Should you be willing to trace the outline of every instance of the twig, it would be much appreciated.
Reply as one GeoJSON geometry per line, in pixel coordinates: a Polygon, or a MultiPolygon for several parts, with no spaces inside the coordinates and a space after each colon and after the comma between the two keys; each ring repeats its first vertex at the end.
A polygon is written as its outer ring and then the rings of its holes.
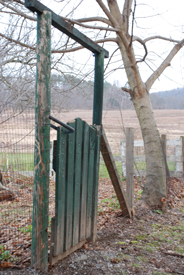
{"type": "Polygon", "coordinates": [[[168,255],[180,257],[184,257],[184,254],[179,253],[171,251],[167,251],[161,250],[163,253],[168,255]]]}

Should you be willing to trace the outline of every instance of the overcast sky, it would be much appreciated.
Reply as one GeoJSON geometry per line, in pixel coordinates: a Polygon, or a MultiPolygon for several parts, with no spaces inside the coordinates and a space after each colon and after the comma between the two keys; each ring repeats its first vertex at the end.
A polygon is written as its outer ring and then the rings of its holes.
{"type": "MultiPolygon", "coordinates": [[[[184,25],[184,0],[136,0],[136,7],[135,16],[136,20],[134,24],[134,34],[143,38],[154,35],[159,35],[180,40],[184,37],[183,33],[184,25]]],[[[181,50],[173,60],[170,67],[166,69],[163,75],[157,80],[152,89],[151,92],[156,92],[164,90],[169,90],[175,88],[180,88],[184,86],[184,74],[183,70],[184,66],[184,50],[181,50]]],[[[148,61],[149,67],[144,63],[139,64],[142,78],[145,82],[151,73],[150,68],[154,71],[157,67],[167,55],[173,46],[174,44],[170,42],[164,42],[160,40],[155,40],[152,42],[147,43],[148,50],[152,53],[148,61]]],[[[96,0],[83,0],[82,4],[78,7],[72,16],[74,19],[86,17],[99,16],[105,16],[97,4],[96,0]]],[[[48,5],[53,10],[57,13],[60,11],[61,16],[66,16],[80,1],[71,0],[69,5],[65,0],[60,3],[57,3],[53,0],[43,1],[43,3],[48,5]]],[[[111,74],[105,79],[111,83],[115,82],[122,86],[126,84],[126,77],[123,69],[122,69],[111,74]]],[[[84,59],[85,54],[81,50],[74,58],[74,65],[84,59]]],[[[137,44],[135,48],[136,55],[141,57],[144,53],[142,46],[137,44]]],[[[112,43],[109,43],[104,47],[111,52],[116,48],[112,43]]],[[[119,55],[117,56],[115,65],[117,67],[122,67],[122,62],[119,55]]],[[[92,53],[85,56],[87,60],[91,55],[91,61],[87,62],[89,67],[93,62],[92,53]]],[[[122,11],[124,1],[118,1],[118,2],[122,11]]],[[[99,21],[97,25],[101,26],[102,25],[99,21]]],[[[105,4],[107,0],[103,0],[105,4]]]]}

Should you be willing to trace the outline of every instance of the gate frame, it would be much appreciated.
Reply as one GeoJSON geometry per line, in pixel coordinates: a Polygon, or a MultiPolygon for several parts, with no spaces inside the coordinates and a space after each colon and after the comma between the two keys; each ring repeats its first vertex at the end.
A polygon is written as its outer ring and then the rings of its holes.
{"type": "Polygon", "coordinates": [[[35,135],[35,165],[33,196],[33,217],[31,261],[31,265],[42,270],[48,270],[48,222],[49,210],[48,206],[49,190],[49,170],[50,146],[50,136],[48,132],[50,125],[49,121],[50,109],[50,81],[51,59],[51,34],[46,30],[50,30],[51,24],[56,28],[70,37],[95,54],[94,92],[93,107],[93,125],[102,125],[103,94],[104,74],[104,58],[109,58],[109,53],[108,52],[75,28],[47,7],[36,0],[25,0],[25,7],[32,11],[37,13],[37,50],[39,44],[44,42],[44,38],[41,34],[42,30],[42,24],[45,24],[46,31],[43,35],[47,36],[48,42],[45,40],[47,47],[40,47],[40,51],[37,52],[37,66],[35,119],[36,128],[35,135]],[[41,221],[41,226],[37,224],[34,220],[41,221]],[[43,107],[45,108],[46,112],[44,117],[43,107]],[[44,62],[39,58],[44,56],[44,62]],[[46,91],[46,98],[44,95],[43,91],[46,91]],[[49,142],[49,147],[44,145],[49,142]],[[47,68],[45,71],[43,67],[47,68]],[[41,71],[39,69],[41,65],[41,71]]]}

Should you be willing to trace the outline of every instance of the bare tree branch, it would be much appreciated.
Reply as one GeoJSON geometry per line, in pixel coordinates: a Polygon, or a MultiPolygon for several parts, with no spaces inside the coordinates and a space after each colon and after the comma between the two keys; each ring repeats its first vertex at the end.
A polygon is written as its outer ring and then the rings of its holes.
{"type": "Polygon", "coordinates": [[[111,55],[108,60],[108,62],[104,70],[104,74],[105,73],[111,60],[113,56],[119,49],[119,46],[118,48],[114,50],[114,51],[111,55]]]}
{"type": "Polygon", "coordinates": [[[127,34],[128,32],[129,24],[129,20],[131,12],[132,11],[131,8],[133,0],[125,0],[123,11],[123,18],[124,30],[127,34]]]}
{"type": "Polygon", "coordinates": [[[140,38],[136,36],[133,36],[133,41],[137,41],[138,42],[142,45],[143,45],[144,49],[145,49],[145,53],[144,57],[140,60],[137,61],[137,64],[139,62],[143,62],[145,59],[148,53],[147,48],[145,44],[144,40],[143,40],[140,38]]]}
{"type": "Polygon", "coordinates": [[[145,84],[146,84],[147,91],[149,91],[152,86],[157,79],[163,72],[169,65],[170,67],[170,63],[174,57],[178,52],[184,45],[184,39],[182,40],[177,44],[176,44],[170,52],[168,56],[166,58],[153,74],[149,77],[145,84]]]}
{"type": "Polygon", "coordinates": [[[31,46],[21,42],[17,40],[13,39],[12,38],[5,35],[1,33],[0,32],[0,36],[8,40],[9,41],[19,45],[23,47],[28,48],[34,50],[37,48],[32,46],[31,46]]]}
{"type": "Polygon", "coordinates": [[[133,31],[135,16],[136,2],[136,0],[134,0],[134,9],[132,15],[132,27],[131,36],[130,47],[132,45],[133,35],[133,31]]]}
{"type": "MultiPolygon", "coordinates": [[[[52,53],[63,53],[72,52],[83,49],[85,48],[82,46],[78,46],[80,47],[70,48],[72,49],[58,50],[52,50],[52,53]]],[[[98,43],[111,42],[116,42],[117,44],[118,40],[117,42],[117,38],[107,38],[103,39],[100,39],[95,41],[95,43],[100,44],[98,43]]]]}
{"type": "Polygon", "coordinates": [[[114,28],[109,28],[100,26],[96,26],[86,25],[79,22],[78,21],[78,20],[69,19],[64,17],[60,17],[63,19],[71,23],[76,24],[85,28],[95,29],[102,30],[112,31],[116,32],[119,30],[114,28]]]}
{"type": "Polygon", "coordinates": [[[116,20],[115,19],[104,4],[101,0],[96,0],[99,5],[107,16],[111,22],[115,29],[116,27],[116,29],[120,28],[120,27],[116,20]]]}
{"type": "Polygon", "coordinates": [[[127,34],[128,33],[129,23],[129,19],[131,12],[131,8],[133,0],[125,0],[123,11],[123,16],[124,30],[127,34]]]}
{"type": "Polygon", "coordinates": [[[96,0],[99,5],[107,16],[111,22],[114,27],[115,28],[120,30],[118,31],[117,32],[117,33],[122,40],[124,44],[125,48],[129,49],[128,48],[128,41],[125,35],[122,31],[122,30],[119,25],[115,19],[109,11],[101,0],[96,0]]]}
{"type": "Polygon", "coordinates": [[[116,21],[120,28],[122,28],[123,18],[119,9],[119,7],[117,3],[117,0],[107,0],[109,9],[112,16],[116,21]]]}
{"type": "Polygon", "coordinates": [[[88,22],[98,21],[106,24],[110,26],[112,26],[112,23],[110,22],[111,21],[103,17],[88,17],[90,18],[86,18],[76,19],[75,21],[83,23],[88,22]]]}
{"type": "Polygon", "coordinates": [[[9,9],[10,9],[16,13],[16,15],[19,15],[23,17],[32,21],[37,21],[37,19],[35,17],[29,16],[26,14],[22,12],[17,9],[14,8],[7,3],[6,3],[1,0],[0,0],[0,4],[1,4],[5,7],[9,9]]]}
{"type": "Polygon", "coordinates": [[[14,2],[16,2],[24,6],[24,2],[23,2],[19,0],[14,0],[14,2]]]}
{"type": "Polygon", "coordinates": [[[159,39],[171,42],[179,43],[181,41],[170,38],[165,37],[156,35],[157,36],[152,36],[145,39],[144,38],[144,43],[145,43],[152,40],[157,39],[159,39]]]}

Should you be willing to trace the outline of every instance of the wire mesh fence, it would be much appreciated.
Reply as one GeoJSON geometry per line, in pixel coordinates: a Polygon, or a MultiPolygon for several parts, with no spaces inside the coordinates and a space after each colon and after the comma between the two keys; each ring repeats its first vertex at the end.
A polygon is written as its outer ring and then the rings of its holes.
{"type": "MultiPolygon", "coordinates": [[[[6,104],[1,107],[0,118],[0,202],[0,258],[1,268],[21,268],[30,266],[31,258],[32,226],[33,196],[34,157],[35,135],[35,109],[27,107],[25,108],[15,108],[15,106],[11,104],[6,104]]],[[[50,223],[52,215],[54,215],[55,203],[55,186],[54,175],[50,174],[50,186],[49,207],[49,226],[48,230],[50,233],[50,223]]],[[[51,130],[51,138],[55,139],[55,132],[51,130]]]]}
{"type": "Polygon", "coordinates": [[[32,220],[32,203],[33,181],[34,159],[34,138],[35,120],[34,109],[28,108],[24,109],[20,108],[13,108],[16,106],[10,105],[6,105],[1,109],[0,118],[0,167],[2,179],[1,181],[0,196],[0,218],[1,222],[0,233],[0,251],[1,267],[10,267],[15,265],[19,266],[23,264],[26,266],[30,264],[30,250],[31,242],[32,220]]]}

